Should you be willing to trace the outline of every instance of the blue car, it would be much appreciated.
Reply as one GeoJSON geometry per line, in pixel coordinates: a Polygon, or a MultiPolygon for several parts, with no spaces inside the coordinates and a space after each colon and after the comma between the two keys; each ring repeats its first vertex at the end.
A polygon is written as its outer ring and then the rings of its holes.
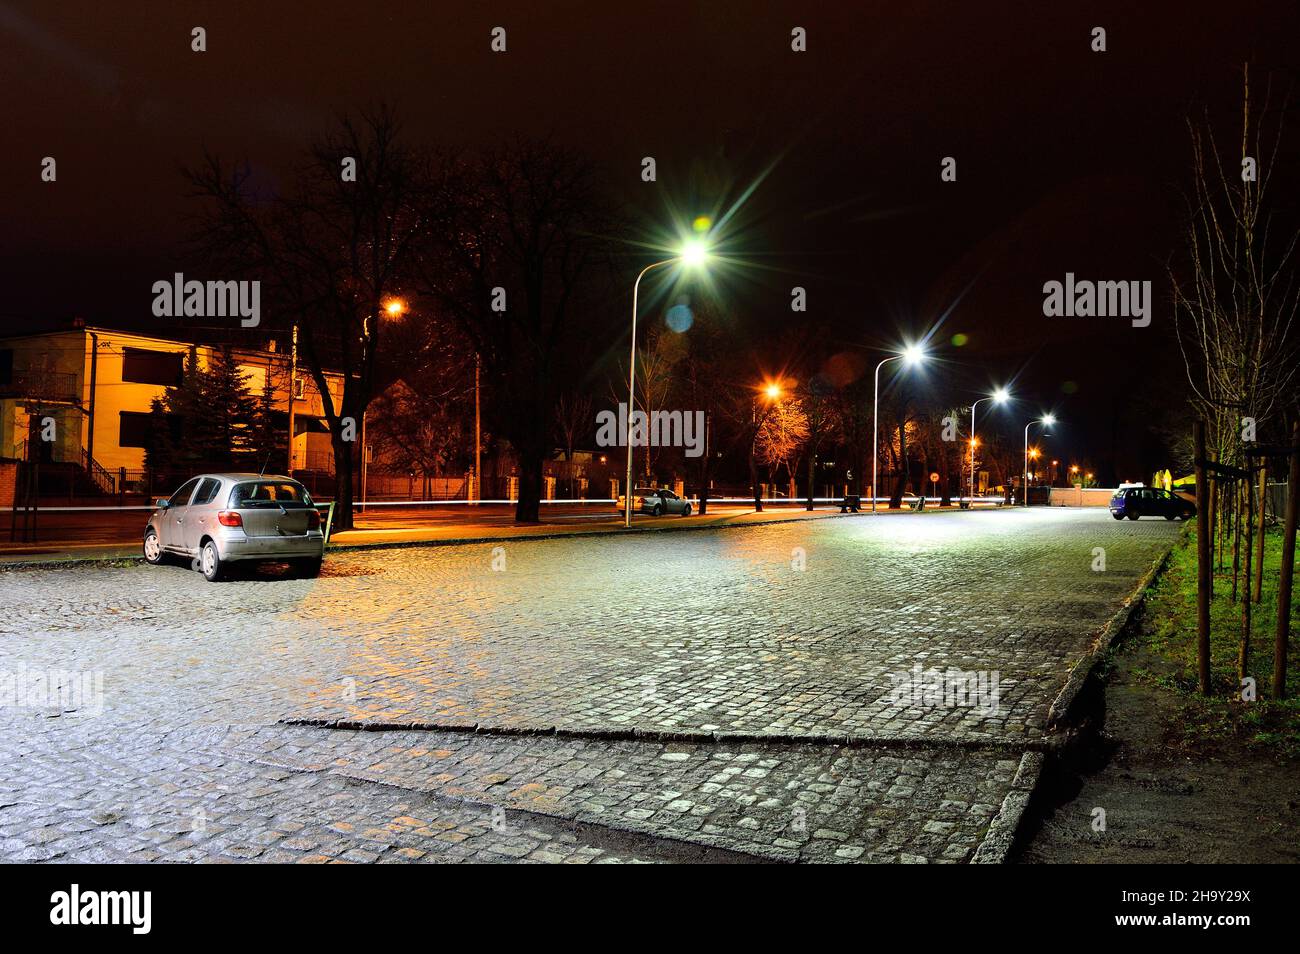
{"type": "Polygon", "coordinates": [[[1180,496],[1159,488],[1130,487],[1118,489],[1110,500],[1109,508],[1114,519],[1119,520],[1126,518],[1136,520],[1143,516],[1161,516],[1168,520],[1187,519],[1196,515],[1196,505],[1180,496]]]}

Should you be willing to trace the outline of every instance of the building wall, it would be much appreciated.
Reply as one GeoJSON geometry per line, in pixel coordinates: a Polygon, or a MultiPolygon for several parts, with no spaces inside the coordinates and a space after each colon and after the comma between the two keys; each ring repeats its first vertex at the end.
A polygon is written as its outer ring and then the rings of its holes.
{"type": "Polygon", "coordinates": [[[1050,491],[1049,505],[1054,506],[1095,507],[1107,507],[1114,492],[1112,488],[1084,488],[1076,486],[1066,488],[1052,487],[1050,491]]]}
{"type": "MultiPolygon", "coordinates": [[[[18,455],[22,443],[28,439],[31,418],[50,416],[56,420],[56,439],[51,450],[55,460],[78,460],[82,443],[82,414],[71,401],[38,401],[19,394],[0,399],[0,457],[18,455]]],[[[66,332],[10,339],[0,342],[0,346],[13,351],[13,369],[16,376],[40,371],[70,376],[72,383],[70,398],[80,395],[84,398],[84,333],[78,329],[66,332]]]]}
{"type": "MultiPolygon", "coordinates": [[[[167,385],[125,380],[123,371],[127,348],[185,356],[194,346],[201,367],[207,367],[217,351],[211,347],[138,335],[108,329],[86,328],[33,336],[0,339],[0,347],[14,350],[14,370],[25,371],[38,367],[73,375],[80,404],[36,404],[20,395],[0,398],[0,457],[14,455],[27,436],[32,411],[56,417],[59,439],[53,454],[56,460],[78,461],[90,438],[89,417],[94,410],[94,459],[110,472],[143,470],[145,459],[145,448],[122,445],[122,412],[149,413],[153,401],[164,396],[167,385]],[[95,393],[91,395],[92,350],[95,367],[95,393]]],[[[246,374],[250,393],[259,397],[269,375],[275,407],[286,414],[289,409],[289,357],[282,352],[235,349],[236,357],[246,374]]],[[[298,374],[304,379],[303,396],[295,402],[297,466],[302,467],[308,447],[328,446],[328,435],[304,433],[312,426],[308,419],[324,417],[323,402],[308,372],[301,367],[298,374]]],[[[343,378],[331,373],[326,378],[337,409],[341,400],[343,378]]]]}
{"type": "MultiPolygon", "coordinates": [[[[148,338],[104,330],[95,332],[98,338],[96,389],[93,402],[95,425],[93,457],[110,472],[123,468],[131,471],[144,469],[145,449],[121,445],[122,412],[149,413],[154,399],[164,397],[166,386],[124,380],[123,367],[127,348],[178,355],[183,359],[191,347],[185,343],[148,338]]],[[[87,334],[85,369],[87,410],[92,405],[89,389],[91,339],[87,334]]],[[[83,446],[88,438],[88,429],[82,436],[83,446]]],[[[203,361],[202,348],[199,361],[203,361]]]]}

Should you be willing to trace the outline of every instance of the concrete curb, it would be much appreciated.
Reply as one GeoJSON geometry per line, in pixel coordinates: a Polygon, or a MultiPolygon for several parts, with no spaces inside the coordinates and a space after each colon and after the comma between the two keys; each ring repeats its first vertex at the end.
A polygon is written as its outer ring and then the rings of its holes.
{"type": "MultiPolygon", "coordinates": [[[[416,792],[440,801],[478,807],[487,811],[497,809],[522,815],[534,815],[555,820],[639,836],[658,842],[673,842],[689,848],[705,847],[716,851],[771,863],[793,864],[800,861],[800,854],[790,849],[752,844],[738,847],[726,838],[704,832],[692,832],[689,837],[677,833],[665,834],[663,830],[647,823],[624,817],[610,817],[584,810],[570,811],[551,810],[544,807],[508,804],[477,798],[462,798],[448,795],[437,789],[405,785],[361,772],[329,767],[326,771],[344,778],[395,788],[404,792],[416,792]]],[[[278,765],[274,761],[262,764],[278,765]]]]}
{"type": "Polygon", "coordinates": [[[283,725],[346,731],[387,732],[406,731],[469,734],[497,737],[535,737],[607,742],[616,741],[699,744],[748,744],[825,745],[855,749],[875,748],[916,749],[946,751],[988,751],[1022,755],[1025,751],[1048,752],[1061,743],[1049,738],[1026,740],[998,740],[956,739],[941,737],[823,733],[778,733],[684,730],[602,729],[575,729],[552,726],[489,725],[471,723],[410,721],[406,722],[386,722],[300,718],[289,718],[278,721],[283,725]]]}
{"type": "MultiPolygon", "coordinates": [[[[1180,538],[1152,563],[1121,606],[1100,630],[1090,651],[1077,662],[1049,710],[1046,729],[1049,733],[1060,732],[1068,724],[1074,704],[1090,676],[1103,662],[1109,651],[1128,624],[1133,614],[1144,602],[1147,589],[1166,567],[1173,549],[1189,531],[1184,530],[1180,538]]],[[[1002,864],[1008,861],[1018,833],[1045,766],[1047,753],[1064,746],[1059,736],[1050,744],[1024,752],[1011,788],[984,839],[972,858],[971,864],[1002,864]]]]}
{"type": "Polygon", "coordinates": [[[1143,604],[1147,589],[1166,567],[1173,550],[1189,532],[1185,529],[1179,538],[1152,563],[1129,595],[1099,632],[1090,651],[1075,664],[1066,682],[1050,707],[1046,724],[1047,732],[1057,731],[1069,722],[1071,709],[1090,676],[1103,661],[1137,609],[1143,604]]]}
{"type": "Polygon", "coordinates": [[[1007,861],[1015,841],[1016,834],[1045,765],[1046,756],[1041,752],[1029,751],[1024,753],[1012,782],[1011,789],[1005,797],[998,813],[990,824],[984,839],[971,858],[971,864],[1003,864],[1007,861]]]}

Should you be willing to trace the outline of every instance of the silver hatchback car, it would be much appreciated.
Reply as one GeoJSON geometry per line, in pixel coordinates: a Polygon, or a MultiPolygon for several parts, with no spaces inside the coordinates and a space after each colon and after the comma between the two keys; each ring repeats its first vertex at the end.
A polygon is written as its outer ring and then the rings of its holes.
{"type": "Polygon", "coordinates": [[[144,532],[143,545],[145,561],[156,566],[170,554],[190,558],[209,581],[220,580],[232,563],[263,561],[291,562],[302,576],[318,575],[323,557],[324,540],[319,513],[304,486],[288,477],[240,473],[203,474],[188,481],[170,497],[157,500],[144,532]]]}

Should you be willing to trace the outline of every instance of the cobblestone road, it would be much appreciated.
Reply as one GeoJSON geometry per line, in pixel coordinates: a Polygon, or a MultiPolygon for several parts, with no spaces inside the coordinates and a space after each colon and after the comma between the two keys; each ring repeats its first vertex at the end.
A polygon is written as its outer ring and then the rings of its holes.
{"type": "Polygon", "coordinates": [[[55,706],[6,704],[0,711],[0,858],[13,860],[558,861],[968,861],[1003,803],[1024,748],[1044,739],[1047,709],[1097,632],[1177,534],[1165,521],[1115,522],[1104,512],[1058,510],[859,517],[712,531],[333,554],[318,581],[285,580],[271,572],[215,586],[179,566],[1,572],[0,674],[90,673],[102,677],[103,693],[55,706]],[[990,673],[978,699],[897,698],[901,673],[990,673]],[[293,725],[298,719],[388,728],[381,732],[293,725]]]}

